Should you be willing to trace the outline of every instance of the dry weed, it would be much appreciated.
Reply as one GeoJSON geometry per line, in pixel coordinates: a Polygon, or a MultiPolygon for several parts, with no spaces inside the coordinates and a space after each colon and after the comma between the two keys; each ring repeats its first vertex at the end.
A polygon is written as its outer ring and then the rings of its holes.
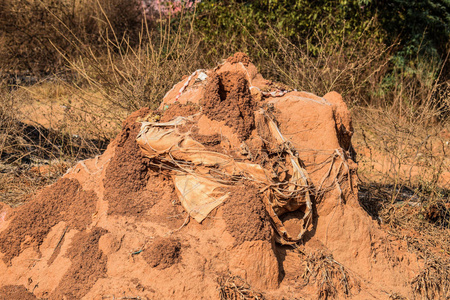
{"type": "MultiPolygon", "coordinates": [[[[300,43],[296,45],[276,30],[271,28],[266,34],[275,41],[272,49],[268,50],[264,47],[264,39],[259,40],[256,36],[251,42],[257,45],[259,51],[265,54],[256,63],[266,77],[282,82],[294,88],[314,93],[321,96],[331,91],[339,91],[350,105],[370,103],[376,99],[368,98],[379,83],[388,70],[389,58],[394,46],[386,47],[375,39],[367,38],[370,35],[354,33],[344,37],[340,43],[336,43],[334,36],[330,33],[321,36],[317,34],[316,38],[319,42],[313,45],[300,43]]],[[[365,30],[369,30],[371,24],[370,22],[365,30]]],[[[249,49],[253,45],[247,45],[249,49]]]]}
{"type": "Polygon", "coordinates": [[[110,35],[109,27],[102,15],[107,15],[111,26],[119,36],[127,35],[131,43],[136,43],[141,22],[142,13],[140,10],[139,1],[133,0],[105,0],[101,1],[95,0],[76,0],[54,1],[50,0],[28,1],[2,0],[0,4],[0,51],[2,59],[0,63],[0,70],[10,74],[17,72],[22,73],[27,72],[36,76],[43,75],[48,75],[57,71],[65,70],[65,63],[51,43],[57,44],[59,49],[63,49],[64,53],[75,56],[78,54],[79,47],[73,47],[71,42],[62,37],[70,37],[70,32],[74,33],[82,41],[98,51],[103,49],[101,38],[110,35]]]}
{"type": "Polygon", "coordinates": [[[0,94],[0,188],[1,194],[0,201],[7,203],[14,206],[24,202],[41,187],[52,183],[65,173],[66,169],[72,165],[74,161],[98,154],[106,147],[106,139],[92,139],[81,133],[78,137],[74,134],[67,121],[61,122],[54,122],[53,115],[49,115],[50,121],[46,127],[30,119],[30,113],[25,114],[21,112],[29,100],[29,94],[20,89],[15,90],[3,89],[0,94]]]}
{"type": "Polygon", "coordinates": [[[324,299],[346,297],[351,296],[351,290],[355,288],[358,289],[359,287],[358,283],[350,275],[340,263],[333,259],[333,257],[322,252],[312,252],[307,255],[304,260],[305,266],[304,272],[302,276],[305,282],[305,285],[312,284],[317,287],[317,295],[318,299],[324,299]]]}
{"type": "Polygon", "coordinates": [[[411,283],[413,290],[416,295],[422,299],[450,299],[450,261],[445,262],[441,260],[429,259],[426,263],[424,270],[413,279],[411,283]]]}
{"type": "Polygon", "coordinates": [[[109,26],[110,34],[103,39],[104,52],[98,53],[75,35],[74,31],[68,41],[75,47],[79,48],[81,55],[74,58],[60,50],[60,54],[65,58],[69,66],[79,77],[83,85],[79,85],[80,90],[88,89],[99,93],[105,102],[109,104],[111,110],[117,109],[124,110],[129,113],[144,106],[156,108],[159,104],[167,91],[184,76],[201,67],[205,67],[204,60],[198,48],[201,41],[194,33],[192,24],[195,14],[189,18],[180,18],[177,27],[173,28],[173,19],[160,17],[158,28],[152,28],[148,23],[144,22],[139,33],[138,44],[131,43],[128,36],[122,36],[115,32],[107,14],[103,11],[102,17],[109,26]]]}
{"type": "Polygon", "coordinates": [[[430,121],[441,113],[438,108],[434,107],[432,102],[424,102],[416,111],[403,111],[400,116],[398,111],[394,109],[390,111],[378,108],[354,108],[353,112],[355,117],[356,132],[354,140],[354,146],[358,154],[359,176],[361,181],[360,190],[361,205],[373,216],[380,219],[379,221],[395,227],[408,223],[411,218],[428,222],[439,228],[450,228],[450,165],[448,137],[444,133],[450,124],[443,121],[439,123],[430,121]]]}
{"type": "Polygon", "coordinates": [[[30,165],[26,164],[16,165],[0,164],[0,202],[3,202],[13,207],[20,205],[29,200],[31,196],[37,192],[40,189],[55,182],[62,176],[71,165],[71,162],[57,161],[51,161],[41,165],[37,164],[30,165]]]}
{"type": "Polygon", "coordinates": [[[246,299],[264,300],[265,299],[264,295],[253,290],[250,285],[246,282],[239,276],[233,276],[229,275],[227,278],[223,277],[218,278],[219,290],[219,298],[222,300],[248,300],[246,299]]]}
{"type": "Polygon", "coordinates": [[[419,299],[444,299],[449,296],[450,240],[450,195],[448,177],[450,166],[448,155],[450,149],[442,133],[448,125],[443,121],[436,123],[433,118],[442,114],[441,108],[434,106],[433,101],[425,101],[414,110],[403,110],[399,116],[400,107],[388,109],[360,108],[356,109],[357,131],[355,147],[359,153],[360,183],[360,203],[373,217],[387,226],[388,233],[397,239],[406,241],[409,251],[415,253],[425,264],[424,268],[411,282],[412,290],[419,299]]]}

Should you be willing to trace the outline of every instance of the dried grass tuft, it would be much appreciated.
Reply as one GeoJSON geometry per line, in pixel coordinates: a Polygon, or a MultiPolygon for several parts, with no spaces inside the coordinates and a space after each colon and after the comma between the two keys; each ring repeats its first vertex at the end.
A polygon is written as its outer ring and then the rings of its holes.
{"type": "Polygon", "coordinates": [[[343,265],[336,261],[331,255],[330,256],[320,251],[309,253],[304,259],[305,268],[302,277],[307,285],[311,284],[317,287],[317,299],[323,299],[349,297],[351,296],[351,290],[355,288],[358,289],[359,285],[357,281],[353,279],[343,265]]]}
{"type": "Polygon", "coordinates": [[[422,299],[450,299],[450,261],[444,262],[439,259],[432,259],[427,261],[425,268],[412,280],[411,285],[415,294],[422,299]]]}
{"type": "Polygon", "coordinates": [[[238,276],[233,276],[229,275],[231,276],[218,278],[219,290],[219,298],[222,300],[248,300],[246,299],[264,300],[265,299],[264,295],[252,289],[251,286],[240,277],[238,276]]]}

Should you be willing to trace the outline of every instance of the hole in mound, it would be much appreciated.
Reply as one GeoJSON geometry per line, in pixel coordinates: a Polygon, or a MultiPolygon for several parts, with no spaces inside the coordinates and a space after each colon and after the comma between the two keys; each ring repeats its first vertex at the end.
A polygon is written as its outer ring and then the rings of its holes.
{"type": "Polygon", "coordinates": [[[253,112],[256,107],[249,90],[248,83],[244,73],[240,72],[224,72],[220,74],[212,73],[205,89],[205,95],[202,102],[204,114],[213,120],[220,121],[224,121],[226,125],[232,128],[238,134],[240,139],[244,140],[248,138],[255,127],[255,124],[253,112]]]}
{"type": "Polygon", "coordinates": [[[19,207],[12,216],[14,218],[6,230],[0,234],[0,251],[6,255],[2,258],[7,264],[15,257],[19,255],[25,248],[33,246],[37,252],[40,246],[52,227],[62,221],[66,222],[69,229],[83,230],[91,222],[97,200],[96,192],[90,191],[84,191],[78,180],[62,178],[53,185],[46,188],[39,193],[29,202],[19,207]]]}
{"type": "Polygon", "coordinates": [[[22,285],[7,285],[0,288],[0,299],[5,300],[11,300],[15,299],[26,300],[36,300],[37,298],[35,295],[30,292],[22,285]]]}
{"type": "Polygon", "coordinates": [[[256,187],[246,184],[246,185],[233,188],[230,192],[230,196],[223,206],[223,217],[226,223],[226,228],[235,239],[235,243],[239,245],[246,241],[265,240],[271,240],[272,236],[272,231],[269,219],[267,215],[266,210],[256,187]]]}
{"type": "Polygon", "coordinates": [[[162,238],[160,237],[155,239],[151,245],[143,251],[143,257],[146,262],[153,268],[161,269],[165,269],[179,262],[181,258],[180,255],[181,250],[181,246],[180,242],[172,238],[162,238]]]}
{"type": "Polygon", "coordinates": [[[94,285],[98,279],[106,277],[107,265],[107,257],[99,248],[99,241],[100,237],[108,232],[108,231],[102,228],[95,227],[91,232],[80,232],[75,235],[71,243],[71,247],[68,252],[67,256],[71,261],[71,266],[62,279],[58,286],[53,293],[51,299],[80,299],[87,294],[94,285]]]}
{"type": "Polygon", "coordinates": [[[303,228],[303,222],[304,212],[305,208],[300,207],[302,208],[296,210],[292,212],[288,212],[284,214],[280,217],[280,219],[284,225],[287,232],[292,236],[297,237],[302,230],[303,228]]]}

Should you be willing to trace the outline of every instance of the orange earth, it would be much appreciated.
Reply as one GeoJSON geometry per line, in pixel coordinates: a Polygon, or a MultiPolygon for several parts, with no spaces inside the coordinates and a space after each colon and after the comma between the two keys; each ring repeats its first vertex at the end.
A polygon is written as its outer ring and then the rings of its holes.
{"type": "MultiPolygon", "coordinates": [[[[0,203],[0,299],[236,299],[244,292],[249,298],[263,295],[266,299],[292,299],[328,297],[363,299],[387,299],[394,295],[414,298],[410,282],[422,269],[425,262],[406,250],[406,244],[389,236],[361,207],[358,200],[356,173],[358,168],[349,153],[353,131],[351,116],[339,93],[332,92],[321,97],[305,92],[283,90],[261,76],[245,55],[238,54],[212,70],[198,71],[175,86],[164,98],[159,110],[154,112],[144,108],[134,113],[124,121],[122,131],[103,154],[95,158],[81,161],[54,184],[43,189],[29,202],[14,209],[0,203]],[[136,141],[142,122],[154,117],[164,123],[178,116],[195,116],[189,129],[193,137],[207,148],[230,156],[239,161],[259,164],[276,173],[274,178],[288,178],[292,175],[274,154],[285,151],[259,135],[254,115],[261,107],[271,112],[290,149],[294,149],[309,177],[309,191],[313,204],[313,219],[301,241],[295,245],[282,245],[276,241],[276,232],[260,196],[261,189],[244,179],[237,179],[229,188],[231,196],[215,209],[200,223],[190,218],[180,202],[172,180],[172,173],[143,154],[136,141]]],[[[287,230],[295,231],[298,219],[295,214],[283,218],[287,230]]]]}

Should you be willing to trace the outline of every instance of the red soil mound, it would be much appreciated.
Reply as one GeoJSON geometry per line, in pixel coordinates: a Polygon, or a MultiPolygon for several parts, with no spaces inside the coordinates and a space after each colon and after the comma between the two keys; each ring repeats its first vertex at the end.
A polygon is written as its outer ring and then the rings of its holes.
{"type": "Polygon", "coordinates": [[[4,231],[0,232],[0,251],[4,253],[3,260],[8,263],[22,252],[24,248],[33,246],[37,251],[52,227],[62,221],[67,222],[67,228],[81,230],[85,229],[87,225],[91,223],[91,215],[93,214],[97,200],[96,194],[91,191],[85,191],[77,180],[63,178],[53,185],[39,193],[33,200],[18,208],[10,218],[12,218],[11,225],[4,231]]]}
{"type": "Polygon", "coordinates": [[[410,284],[424,269],[423,259],[406,251],[405,243],[389,236],[367,215],[358,202],[356,164],[350,156],[352,129],[349,113],[339,94],[328,94],[324,98],[304,92],[265,93],[269,85],[244,55],[238,54],[213,70],[200,70],[178,84],[166,95],[158,112],[164,122],[180,115],[200,114],[190,118],[189,128],[176,130],[193,133],[184,143],[203,146],[206,150],[219,152],[219,157],[233,157],[233,164],[224,163],[235,172],[227,178],[221,171],[219,163],[206,166],[180,160],[145,157],[135,140],[142,126],[137,120],[150,116],[149,108],[137,111],[124,121],[122,131],[101,156],[80,162],[55,184],[44,189],[28,203],[15,209],[0,205],[0,299],[26,299],[34,296],[47,299],[217,299],[234,295],[262,295],[267,299],[332,297],[341,298],[377,299],[392,296],[413,298],[416,292],[410,284]],[[219,195],[224,195],[223,202],[208,213],[201,223],[191,218],[182,201],[197,186],[175,186],[176,180],[194,168],[206,178],[222,183],[220,189],[203,192],[214,199],[219,195]],[[297,186],[286,184],[286,180],[296,175],[288,161],[300,159],[305,171],[308,185],[301,187],[311,193],[313,217],[302,240],[295,245],[283,246],[276,234],[280,229],[274,217],[275,207],[289,234],[296,235],[301,225],[305,204],[299,205],[289,200],[299,196],[297,186]],[[262,196],[267,188],[240,172],[239,164],[259,166],[262,176],[270,177],[277,193],[282,196],[268,200],[262,196]],[[282,141],[264,133],[265,125],[257,123],[261,110],[273,118],[282,141]],[[283,213],[289,207],[293,212],[283,213]]]}
{"type": "Polygon", "coordinates": [[[144,250],[143,255],[144,260],[152,267],[156,267],[158,269],[165,269],[179,262],[181,258],[180,256],[181,248],[181,244],[176,240],[172,238],[163,238],[159,237],[153,241],[149,247],[144,250]]]}
{"type": "Polygon", "coordinates": [[[0,288],[0,300],[10,300],[14,299],[27,300],[36,300],[37,298],[35,295],[30,292],[22,285],[18,286],[12,285],[7,285],[0,288]]]}
{"type": "Polygon", "coordinates": [[[254,128],[254,122],[253,111],[256,107],[250,94],[248,80],[243,72],[225,72],[220,74],[212,73],[210,76],[209,82],[205,89],[205,96],[202,105],[204,114],[212,120],[223,121],[235,131],[242,140],[248,138],[254,128]]]}

